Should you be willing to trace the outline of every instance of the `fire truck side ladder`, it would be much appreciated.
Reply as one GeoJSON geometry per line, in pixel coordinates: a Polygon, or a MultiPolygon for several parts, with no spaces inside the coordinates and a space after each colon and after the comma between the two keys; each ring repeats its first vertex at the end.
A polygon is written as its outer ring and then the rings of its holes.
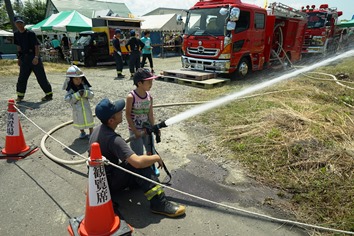
{"type": "Polygon", "coordinates": [[[305,19],[307,18],[307,14],[284,4],[275,2],[270,4],[269,4],[268,8],[271,9],[271,14],[279,17],[294,18],[301,18],[305,19]]]}
{"type": "Polygon", "coordinates": [[[277,58],[274,60],[278,60],[280,65],[284,66],[282,67],[284,68],[288,67],[288,66],[288,62],[290,66],[289,67],[293,67],[293,65],[290,59],[282,47],[281,46],[281,50],[284,54],[284,60],[281,59],[283,58],[280,58],[279,54],[275,52],[274,48],[271,52],[274,58],[275,57],[277,58]]]}

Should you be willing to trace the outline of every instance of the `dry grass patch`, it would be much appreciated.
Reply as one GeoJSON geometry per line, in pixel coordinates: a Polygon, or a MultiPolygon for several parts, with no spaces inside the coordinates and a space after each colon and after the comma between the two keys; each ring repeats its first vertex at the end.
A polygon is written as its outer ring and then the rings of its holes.
{"type": "MultiPolygon", "coordinates": [[[[0,60],[0,73],[2,77],[9,76],[17,76],[19,73],[19,67],[17,64],[17,60],[0,60]]],[[[46,73],[59,72],[61,72],[66,71],[69,66],[68,64],[62,63],[54,63],[44,62],[44,66],[46,73]]]]}
{"type": "MultiPolygon", "coordinates": [[[[291,193],[292,210],[300,221],[354,232],[354,68],[350,68],[353,63],[354,58],[344,62],[347,66],[340,64],[332,67],[334,74],[340,74],[342,69],[336,67],[345,68],[345,86],[335,83],[332,78],[324,75],[311,74],[312,78],[301,76],[296,79],[287,81],[263,91],[264,95],[238,100],[196,119],[205,123],[217,134],[220,145],[228,147],[232,152],[229,158],[242,163],[249,171],[254,178],[266,184],[280,189],[279,196],[283,196],[282,192],[291,193]],[[271,91],[282,91],[284,92],[266,94],[271,91]]],[[[232,85],[224,90],[228,92],[232,89],[232,85]]],[[[329,65],[326,72],[331,73],[329,65]]],[[[222,90],[214,91],[215,95],[222,90]]],[[[205,96],[211,96],[209,92],[205,96]]]]}

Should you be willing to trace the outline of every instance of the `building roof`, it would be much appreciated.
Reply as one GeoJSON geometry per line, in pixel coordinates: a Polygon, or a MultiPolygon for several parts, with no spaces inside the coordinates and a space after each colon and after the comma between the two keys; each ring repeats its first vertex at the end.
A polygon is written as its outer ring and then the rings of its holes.
{"type": "Polygon", "coordinates": [[[98,0],[47,0],[46,7],[46,18],[53,14],[53,13],[57,13],[61,11],[75,10],[87,17],[91,18],[95,15],[95,11],[107,10],[108,9],[122,17],[130,17],[131,13],[127,6],[123,3],[110,2],[109,0],[102,0],[104,1],[98,0]]]}
{"type": "Polygon", "coordinates": [[[157,15],[172,14],[178,14],[185,15],[187,14],[183,11],[187,10],[185,9],[168,8],[156,8],[156,9],[145,14],[143,16],[153,15],[157,15]],[[184,12],[184,14],[182,13],[184,12]]]}

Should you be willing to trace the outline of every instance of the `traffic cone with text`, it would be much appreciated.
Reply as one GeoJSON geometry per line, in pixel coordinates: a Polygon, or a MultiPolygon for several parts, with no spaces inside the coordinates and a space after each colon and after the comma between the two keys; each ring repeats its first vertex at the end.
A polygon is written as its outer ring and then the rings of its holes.
{"type": "Polygon", "coordinates": [[[132,230],[128,224],[117,216],[114,212],[104,166],[102,162],[102,156],[99,144],[97,143],[93,143],[90,150],[89,171],[89,183],[86,198],[86,207],[85,216],[78,218],[74,218],[69,220],[68,230],[71,236],[77,235],[84,236],[93,235],[97,236],[114,235],[131,235],[132,230]]]}
{"type": "Polygon", "coordinates": [[[7,124],[6,129],[6,133],[5,148],[1,149],[0,159],[19,159],[24,158],[38,150],[38,146],[30,146],[26,145],[22,130],[19,119],[18,113],[14,106],[15,102],[13,99],[8,101],[7,124]]]}

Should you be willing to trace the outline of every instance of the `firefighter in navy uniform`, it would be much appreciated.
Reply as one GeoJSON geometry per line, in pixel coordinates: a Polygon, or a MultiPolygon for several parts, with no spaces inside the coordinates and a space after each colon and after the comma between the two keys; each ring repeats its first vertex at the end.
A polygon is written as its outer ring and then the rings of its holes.
{"type": "Polygon", "coordinates": [[[131,29],[130,34],[131,38],[130,38],[125,46],[128,52],[130,52],[129,65],[129,69],[131,74],[131,78],[133,78],[135,71],[137,71],[140,66],[140,52],[145,46],[145,44],[139,39],[135,37],[136,35],[135,31],[131,29]]]}
{"type": "Polygon", "coordinates": [[[121,49],[120,42],[121,31],[120,29],[116,29],[115,32],[115,34],[113,38],[112,43],[114,50],[113,55],[115,60],[117,73],[117,79],[126,77],[122,74],[123,68],[123,62],[121,49]]]}
{"type": "Polygon", "coordinates": [[[20,67],[20,71],[16,87],[17,91],[17,97],[16,101],[21,102],[24,98],[27,87],[27,83],[30,75],[32,71],[33,71],[42,90],[44,91],[45,95],[41,100],[46,101],[52,100],[53,93],[51,85],[47,79],[43,64],[39,55],[39,43],[35,33],[31,30],[25,29],[25,25],[24,21],[21,17],[17,16],[14,20],[18,31],[14,33],[14,44],[17,45],[18,57],[18,64],[20,67]]]}

